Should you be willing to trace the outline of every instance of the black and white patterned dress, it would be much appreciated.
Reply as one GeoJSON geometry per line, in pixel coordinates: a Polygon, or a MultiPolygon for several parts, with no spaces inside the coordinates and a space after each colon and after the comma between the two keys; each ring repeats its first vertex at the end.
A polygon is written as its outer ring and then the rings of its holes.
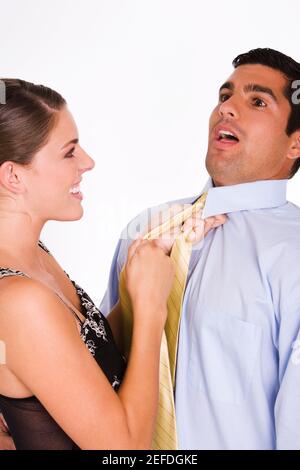
{"type": "MultiPolygon", "coordinates": [[[[74,442],[69,438],[53,419],[37,398],[33,396],[28,398],[20,399],[11,398],[0,395],[0,409],[4,416],[14,440],[17,449],[49,450],[54,449],[78,449],[74,442]]],[[[80,323],[80,334],[83,341],[113,387],[117,391],[124,375],[126,364],[115,343],[108,322],[84,290],[71,280],[81,301],[81,313],[86,319],[82,322],[75,311],[70,309],[80,323]]],[[[0,279],[9,276],[22,276],[29,277],[23,272],[0,267],[0,279]]],[[[40,240],[39,246],[49,254],[50,253],[40,240]]]]}

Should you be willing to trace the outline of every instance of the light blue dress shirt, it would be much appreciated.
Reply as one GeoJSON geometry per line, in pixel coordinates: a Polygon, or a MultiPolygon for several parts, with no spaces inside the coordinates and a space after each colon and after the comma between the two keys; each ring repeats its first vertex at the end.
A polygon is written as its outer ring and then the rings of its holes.
{"type": "MultiPolygon", "coordinates": [[[[222,226],[209,232],[205,239],[193,248],[181,320],[178,353],[176,388],[176,410],[180,449],[300,449],[300,209],[286,200],[286,180],[261,181],[223,187],[212,187],[211,179],[207,184],[208,194],[203,217],[224,213],[228,213],[228,221],[222,226]]],[[[104,315],[109,312],[118,299],[118,276],[125,261],[130,240],[127,236],[129,227],[142,230],[150,212],[146,211],[131,222],[122,235],[113,259],[108,288],[101,306],[104,315]]],[[[189,203],[196,198],[172,202],[189,203]]],[[[157,211],[166,206],[159,206],[157,211]]]]}

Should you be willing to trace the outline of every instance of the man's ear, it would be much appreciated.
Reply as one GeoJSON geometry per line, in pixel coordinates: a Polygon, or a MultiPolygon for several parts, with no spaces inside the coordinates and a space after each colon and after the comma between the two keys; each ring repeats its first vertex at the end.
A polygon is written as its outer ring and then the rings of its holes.
{"type": "Polygon", "coordinates": [[[295,131],[291,136],[291,142],[290,146],[288,150],[287,158],[294,160],[300,157],[300,131],[295,131]]]}
{"type": "Polygon", "coordinates": [[[20,172],[18,166],[14,163],[9,161],[5,161],[0,167],[0,184],[11,192],[18,194],[22,193],[24,189],[20,176],[20,172]]]}

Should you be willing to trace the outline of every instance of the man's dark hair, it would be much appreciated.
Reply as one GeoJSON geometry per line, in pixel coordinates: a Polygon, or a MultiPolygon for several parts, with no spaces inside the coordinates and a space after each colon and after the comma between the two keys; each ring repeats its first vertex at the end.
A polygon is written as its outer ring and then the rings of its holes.
{"type": "MultiPolygon", "coordinates": [[[[286,133],[289,137],[295,130],[300,130],[300,103],[297,104],[292,98],[293,93],[295,93],[295,88],[292,88],[293,81],[300,80],[300,64],[290,57],[278,51],[268,48],[258,48],[239,55],[233,60],[232,65],[236,68],[242,65],[251,64],[259,64],[270,67],[281,72],[285,76],[287,83],[283,92],[290,104],[291,110],[288,120],[286,129],[286,133]]],[[[297,172],[300,166],[300,156],[295,161],[291,169],[290,178],[297,172]]]]}

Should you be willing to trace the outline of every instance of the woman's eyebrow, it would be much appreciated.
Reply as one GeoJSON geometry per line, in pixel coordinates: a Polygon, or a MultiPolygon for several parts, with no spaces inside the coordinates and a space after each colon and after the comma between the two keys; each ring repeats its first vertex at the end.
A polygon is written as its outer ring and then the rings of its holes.
{"type": "Polygon", "coordinates": [[[66,143],[61,149],[62,150],[66,147],[71,144],[76,144],[80,141],[78,140],[80,139],[76,138],[66,143]]]}

